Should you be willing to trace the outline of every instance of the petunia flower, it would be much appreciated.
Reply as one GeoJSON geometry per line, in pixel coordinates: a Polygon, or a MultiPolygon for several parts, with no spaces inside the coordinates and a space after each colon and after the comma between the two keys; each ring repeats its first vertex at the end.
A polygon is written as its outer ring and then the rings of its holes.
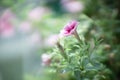
{"type": "Polygon", "coordinates": [[[74,33],[76,30],[78,23],[78,22],[74,20],[74,21],[69,22],[66,26],[65,24],[65,28],[64,26],[63,30],[60,31],[60,34],[64,36],[69,36],[73,34],[74,34],[74,33]]]}
{"type": "Polygon", "coordinates": [[[74,35],[76,39],[80,42],[81,41],[76,29],[77,29],[78,23],[79,22],[75,20],[70,22],[66,25],[65,26],[60,32],[60,37],[68,36],[73,35],[74,35]]]}

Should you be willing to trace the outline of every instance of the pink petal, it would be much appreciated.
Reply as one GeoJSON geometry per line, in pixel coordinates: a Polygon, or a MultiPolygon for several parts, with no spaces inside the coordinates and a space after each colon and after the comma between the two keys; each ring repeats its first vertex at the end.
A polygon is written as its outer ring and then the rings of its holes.
{"type": "Polygon", "coordinates": [[[67,36],[72,35],[76,29],[78,24],[78,22],[74,20],[74,21],[69,22],[64,28],[65,29],[61,30],[61,34],[67,36]]]}

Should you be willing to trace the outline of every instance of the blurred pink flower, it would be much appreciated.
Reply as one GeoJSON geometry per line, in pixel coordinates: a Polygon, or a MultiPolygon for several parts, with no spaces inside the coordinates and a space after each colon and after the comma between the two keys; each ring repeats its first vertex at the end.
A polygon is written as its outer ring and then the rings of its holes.
{"type": "Polygon", "coordinates": [[[74,34],[74,33],[76,30],[78,23],[78,21],[74,21],[76,20],[70,22],[66,25],[65,26],[63,29],[63,30],[60,31],[60,35],[63,36],[68,36],[74,34]]]}
{"type": "Polygon", "coordinates": [[[13,35],[14,33],[13,25],[12,25],[11,21],[13,17],[13,13],[9,10],[7,10],[7,12],[6,10],[0,18],[0,35],[4,37],[9,37],[13,35]]]}
{"type": "Polygon", "coordinates": [[[49,36],[45,41],[45,45],[47,46],[51,46],[49,47],[55,46],[58,41],[59,38],[58,35],[53,35],[49,36]]]}
{"type": "Polygon", "coordinates": [[[50,11],[46,8],[44,7],[37,7],[33,9],[29,12],[28,17],[30,20],[35,20],[36,21],[41,20],[41,19],[43,16],[44,15],[50,11]]]}
{"type": "Polygon", "coordinates": [[[31,31],[32,29],[31,30],[32,26],[31,22],[27,21],[25,21],[21,23],[20,26],[20,30],[23,32],[27,33],[31,31]]]}
{"type": "Polygon", "coordinates": [[[42,65],[50,65],[51,61],[51,55],[49,54],[42,54],[41,57],[42,61],[42,65]]]}
{"type": "Polygon", "coordinates": [[[70,0],[62,0],[62,4],[64,9],[69,12],[72,13],[77,13],[82,11],[84,7],[82,2],[73,0],[74,1],[70,0]]]}

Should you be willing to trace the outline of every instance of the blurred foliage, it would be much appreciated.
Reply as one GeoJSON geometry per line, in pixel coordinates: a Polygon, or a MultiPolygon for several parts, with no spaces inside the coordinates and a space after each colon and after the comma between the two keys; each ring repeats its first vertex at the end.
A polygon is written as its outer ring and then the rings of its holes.
{"type": "Polygon", "coordinates": [[[24,0],[0,0],[0,6],[3,7],[10,7],[16,4],[17,3],[21,4],[21,2],[22,4],[24,0]]]}
{"type": "MultiPolygon", "coordinates": [[[[35,7],[41,5],[46,7],[47,6],[51,11],[50,13],[43,15],[41,20],[30,22],[33,23],[33,29],[36,29],[36,27],[42,36],[43,41],[49,36],[53,34],[57,34],[59,33],[61,28],[70,20],[72,19],[76,19],[79,21],[80,21],[79,31],[78,31],[80,35],[84,35],[88,42],[94,37],[98,37],[103,39],[103,41],[99,47],[98,48],[96,52],[97,53],[101,63],[103,63],[107,68],[111,70],[112,74],[112,76],[110,75],[111,76],[113,80],[118,80],[120,79],[119,75],[120,75],[120,35],[120,9],[119,4],[120,6],[120,0],[79,0],[77,1],[82,1],[84,5],[84,9],[83,12],[74,14],[72,14],[68,12],[64,12],[64,10],[62,10],[62,7],[61,0],[44,0],[40,3],[35,1],[31,1],[34,2],[29,4],[25,4],[25,0],[0,0],[0,9],[3,10],[7,8],[12,8],[12,9],[16,14],[20,21],[28,20],[27,17],[28,14],[30,10],[31,10],[35,7]],[[33,5],[33,3],[34,3],[36,5],[33,5]]],[[[27,80],[37,80],[42,78],[37,76],[37,78],[31,74],[26,73],[25,78],[27,80]]],[[[52,51],[53,50],[49,47],[45,47],[47,46],[40,48],[38,54],[41,54],[47,51],[48,51],[48,53],[52,51]]],[[[95,80],[97,80],[98,75],[97,74],[95,80]]],[[[45,78],[44,80],[49,80],[49,78],[45,78]]],[[[47,69],[46,74],[48,71],[47,69]]]]}

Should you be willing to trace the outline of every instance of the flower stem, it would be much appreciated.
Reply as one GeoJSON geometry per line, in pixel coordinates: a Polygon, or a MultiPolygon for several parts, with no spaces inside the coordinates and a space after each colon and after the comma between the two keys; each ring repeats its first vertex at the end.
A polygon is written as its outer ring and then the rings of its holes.
{"type": "Polygon", "coordinates": [[[58,47],[60,51],[62,56],[67,60],[67,56],[65,52],[63,47],[62,46],[58,41],[57,43],[57,47],[58,47]]]}
{"type": "Polygon", "coordinates": [[[73,34],[78,41],[79,42],[81,42],[81,40],[76,30],[75,30],[74,34],[73,34]]]}

